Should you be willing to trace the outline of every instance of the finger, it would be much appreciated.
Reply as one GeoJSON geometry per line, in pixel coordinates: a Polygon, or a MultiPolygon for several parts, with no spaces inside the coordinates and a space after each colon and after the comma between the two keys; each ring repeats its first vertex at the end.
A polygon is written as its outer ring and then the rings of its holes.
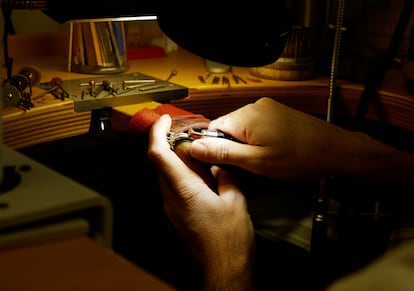
{"type": "Polygon", "coordinates": [[[198,175],[192,170],[172,151],[166,137],[171,125],[171,119],[168,115],[164,115],[152,125],[149,134],[149,139],[148,156],[159,172],[169,184],[172,189],[171,193],[177,195],[176,199],[187,199],[187,196],[200,191],[200,188],[207,187],[200,176],[198,175]]]}
{"type": "Polygon", "coordinates": [[[182,176],[189,170],[184,163],[171,149],[166,137],[169,130],[171,126],[172,121],[170,115],[162,115],[152,126],[149,133],[149,137],[148,156],[152,163],[156,166],[160,173],[168,178],[173,181],[179,181],[182,176]]]}
{"type": "Polygon", "coordinates": [[[208,128],[212,130],[219,130],[223,132],[244,143],[247,143],[246,137],[246,133],[242,130],[242,127],[237,126],[237,121],[233,118],[234,112],[233,112],[226,115],[220,117],[210,122],[208,128]]]}
{"type": "Polygon", "coordinates": [[[168,143],[166,138],[167,134],[171,128],[172,120],[170,116],[166,114],[164,114],[154,122],[149,131],[149,141],[150,147],[165,146],[163,147],[168,146],[168,143]]]}
{"type": "Polygon", "coordinates": [[[225,139],[220,139],[207,138],[203,139],[200,139],[193,141],[190,149],[190,153],[194,158],[211,164],[224,165],[232,165],[251,171],[257,168],[258,163],[260,162],[265,150],[263,147],[239,143],[225,139]]]}
{"type": "Polygon", "coordinates": [[[217,188],[219,196],[224,200],[232,204],[236,203],[242,203],[243,206],[247,206],[246,203],[245,198],[243,194],[237,186],[237,184],[231,172],[222,169],[218,167],[215,167],[215,176],[217,180],[217,188]]]}
{"type": "Polygon", "coordinates": [[[220,168],[216,176],[217,180],[219,197],[223,203],[227,205],[226,209],[227,215],[229,219],[227,219],[227,223],[231,224],[234,230],[239,229],[238,233],[243,233],[247,236],[244,238],[253,237],[253,227],[251,219],[249,213],[247,200],[242,192],[235,182],[234,177],[231,173],[220,168]]]}

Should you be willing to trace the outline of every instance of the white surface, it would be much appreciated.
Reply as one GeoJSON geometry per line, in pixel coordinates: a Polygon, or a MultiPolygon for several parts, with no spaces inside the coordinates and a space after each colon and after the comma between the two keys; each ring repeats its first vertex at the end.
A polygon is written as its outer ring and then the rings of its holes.
{"type": "Polygon", "coordinates": [[[10,228],[13,232],[18,227],[24,229],[28,227],[32,227],[34,222],[37,226],[45,227],[45,224],[54,223],[54,219],[62,220],[62,216],[66,219],[81,218],[87,213],[90,225],[91,235],[108,246],[111,244],[112,232],[112,207],[109,200],[105,197],[94,191],[66,177],[4,145],[0,145],[1,151],[4,155],[4,166],[14,166],[16,171],[21,177],[21,181],[18,186],[4,193],[0,194],[0,204],[9,205],[0,209],[0,239],[2,238],[2,234],[10,228]],[[31,168],[27,171],[22,171],[21,166],[28,166],[31,168]]]}

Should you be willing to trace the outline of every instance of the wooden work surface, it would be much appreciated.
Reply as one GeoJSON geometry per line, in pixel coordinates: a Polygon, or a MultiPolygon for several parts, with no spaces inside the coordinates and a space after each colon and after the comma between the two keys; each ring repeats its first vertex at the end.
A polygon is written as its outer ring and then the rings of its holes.
{"type": "MultiPolygon", "coordinates": [[[[202,114],[209,118],[213,118],[231,111],[243,105],[254,101],[263,96],[268,96],[288,105],[312,114],[326,114],[327,100],[329,92],[329,78],[325,76],[316,76],[312,80],[302,81],[281,81],[258,78],[250,74],[247,68],[234,67],[233,72],[245,80],[248,84],[235,84],[229,73],[220,75],[230,77],[231,87],[221,84],[211,84],[211,76],[205,84],[201,83],[197,76],[207,76],[204,60],[186,51],[181,49],[167,57],[134,60],[130,60],[130,70],[124,73],[138,72],[162,79],[167,79],[172,69],[176,69],[178,73],[170,81],[189,88],[189,97],[171,101],[174,105],[195,113],[202,114]]],[[[16,108],[3,109],[4,143],[16,149],[44,142],[85,133],[89,130],[90,112],[75,113],[73,109],[73,102],[69,100],[56,100],[51,96],[47,96],[39,101],[33,109],[26,111],[16,108]]],[[[379,90],[378,98],[370,104],[366,118],[376,120],[381,120],[407,129],[414,130],[414,96],[407,91],[404,86],[404,79],[401,71],[390,71],[387,76],[384,83],[379,90]]],[[[23,57],[14,59],[13,73],[18,72],[21,67],[30,65],[38,68],[41,73],[41,81],[46,82],[55,77],[63,79],[93,78],[100,75],[96,75],[73,73],[67,71],[67,59],[66,55],[54,56],[41,56],[34,57],[23,57]]],[[[335,113],[351,116],[355,115],[358,102],[363,90],[363,84],[355,84],[345,81],[338,81],[338,94],[335,103],[335,113]]],[[[127,119],[145,105],[139,104],[115,107],[111,115],[115,123],[122,120],[121,126],[125,126],[127,119]]]]}
{"type": "Polygon", "coordinates": [[[163,291],[171,291],[175,289],[146,271],[85,236],[56,240],[52,240],[47,242],[15,248],[0,249],[0,272],[1,290],[14,291],[28,290],[33,291],[90,291],[94,290],[117,291],[140,290],[163,291]]]}
{"type": "MultiPolygon", "coordinates": [[[[204,84],[198,80],[198,75],[206,77],[207,73],[204,64],[204,60],[187,52],[181,51],[165,59],[150,60],[131,62],[131,69],[141,69],[146,73],[159,78],[167,78],[172,68],[177,68],[178,74],[170,81],[189,87],[189,97],[171,101],[171,103],[179,107],[195,113],[202,114],[209,118],[213,118],[225,114],[257,99],[265,96],[270,97],[287,105],[311,114],[324,115],[327,110],[327,101],[329,93],[329,77],[317,75],[312,80],[298,81],[282,81],[259,78],[251,74],[247,68],[234,67],[233,72],[245,80],[247,84],[232,82],[231,73],[223,74],[231,80],[231,87],[221,84],[211,84],[211,78],[204,84]]],[[[378,89],[378,94],[370,104],[366,115],[366,119],[379,120],[414,131],[414,95],[407,90],[404,85],[405,81],[401,70],[393,70],[387,73],[384,84],[378,89]]],[[[355,117],[359,100],[364,88],[364,84],[357,84],[341,80],[337,80],[337,98],[334,104],[335,114],[355,117]]],[[[118,113],[129,117],[143,106],[141,105],[128,105],[114,108],[114,117],[118,113]]]]}

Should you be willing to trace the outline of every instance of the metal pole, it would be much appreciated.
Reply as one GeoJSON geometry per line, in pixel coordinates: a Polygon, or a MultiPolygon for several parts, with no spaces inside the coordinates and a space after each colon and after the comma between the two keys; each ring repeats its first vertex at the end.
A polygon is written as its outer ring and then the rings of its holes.
{"type": "MultiPolygon", "coordinates": [[[[312,227],[311,242],[311,254],[315,261],[316,273],[317,277],[316,280],[319,287],[323,288],[327,281],[327,265],[328,243],[328,215],[329,201],[330,183],[331,177],[324,177],[320,179],[319,192],[316,198],[316,204],[312,227]]],[[[339,58],[343,28],[342,26],[343,20],[345,0],[338,0],[334,39],[331,64],[329,86],[329,93],[327,103],[327,112],[326,121],[332,124],[334,106],[334,102],[336,98],[337,89],[336,82],[339,64],[339,58]]]]}

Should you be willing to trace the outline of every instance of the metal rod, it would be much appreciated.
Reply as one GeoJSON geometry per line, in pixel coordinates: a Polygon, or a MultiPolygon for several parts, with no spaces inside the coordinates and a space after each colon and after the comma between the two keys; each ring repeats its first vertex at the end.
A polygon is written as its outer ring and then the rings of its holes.
{"type": "MultiPolygon", "coordinates": [[[[328,241],[328,217],[330,185],[331,177],[323,177],[320,179],[319,190],[315,203],[315,211],[312,224],[310,251],[314,259],[316,271],[315,272],[317,276],[316,280],[319,287],[324,288],[328,280],[327,267],[328,241]]],[[[343,29],[342,25],[344,12],[345,0],[337,0],[337,10],[333,48],[330,72],[329,89],[329,93],[327,103],[326,121],[331,124],[333,119],[334,102],[336,98],[337,90],[336,80],[338,71],[341,40],[343,29]]]]}

